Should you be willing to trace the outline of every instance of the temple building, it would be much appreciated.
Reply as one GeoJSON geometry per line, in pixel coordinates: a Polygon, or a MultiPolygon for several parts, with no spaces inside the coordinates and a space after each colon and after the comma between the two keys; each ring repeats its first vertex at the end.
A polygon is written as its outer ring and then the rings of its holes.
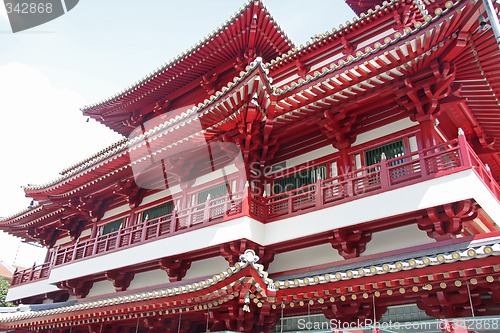
{"type": "Polygon", "coordinates": [[[250,0],[225,23],[191,48],[120,93],[82,109],[83,115],[95,119],[125,138],[61,172],[58,178],[46,184],[26,186],[24,192],[38,204],[0,220],[0,230],[49,248],[44,264],[15,272],[7,299],[20,305],[16,313],[0,314],[0,332],[80,333],[233,332],[500,332],[500,103],[500,48],[495,35],[499,4],[472,0],[345,0],[358,16],[330,31],[313,36],[305,45],[295,46],[260,0],[250,0]],[[430,325],[427,329],[396,330],[395,323],[430,325]]]}

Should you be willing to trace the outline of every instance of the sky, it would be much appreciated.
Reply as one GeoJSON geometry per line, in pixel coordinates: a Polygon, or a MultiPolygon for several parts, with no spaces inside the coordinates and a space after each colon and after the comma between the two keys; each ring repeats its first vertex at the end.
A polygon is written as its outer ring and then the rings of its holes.
{"type": "MultiPolygon", "coordinates": [[[[122,0],[81,0],[76,7],[64,15],[52,21],[22,32],[12,33],[5,9],[0,0],[0,217],[13,215],[29,205],[31,199],[25,198],[21,185],[46,183],[56,178],[61,170],[91,155],[122,137],[92,120],[88,122],[79,109],[86,105],[99,101],[121,91],[195,44],[221,25],[244,4],[244,0],[187,0],[183,1],[149,0],[140,1],[122,0]]],[[[297,46],[306,42],[314,35],[337,28],[356,15],[341,0],[266,0],[265,4],[276,21],[297,46]]],[[[22,243],[16,238],[0,233],[0,260],[25,267],[44,262],[44,253],[38,247],[22,243]]]]}

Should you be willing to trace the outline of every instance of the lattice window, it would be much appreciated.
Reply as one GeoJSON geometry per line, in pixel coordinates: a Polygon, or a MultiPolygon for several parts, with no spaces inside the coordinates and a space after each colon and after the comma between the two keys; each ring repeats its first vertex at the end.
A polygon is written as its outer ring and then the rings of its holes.
{"type": "Polygon", "coordinates": [[[226,183],[224,183],[209,188],[201,191],[197,194],[197,204],[200,204],[206,202],[209,195],[210,195],[210,200],[226,196],[228,193],[228,187],[226,183]]]}
{"type": "Polygon", "coordinates": [[[172,201],[167,203],[163,204],[144,210],[141,215],[141,221],[143,222],[155,219],[172,213],[173,207],[172,201]]]}
{"type": "MultiPolygon", "coordinates": [[[[403,156],[405,152],[403,140],[401,139],[372,149],[365,151],[364,156],[365,154],[365,165],[368,166],[379,163],[381,160],[381,156],[384,152],[387,160],[403,156]]],[[[391,165],[399,164],[404,162],[404,159],[400,159],[392,162],[391,165]]]]}
{"type": "Polygon", "coordinates": [[[104,224],[101,228],[101,235],[104,235],[112,233],[118,231],[121,227],[124,219],[123,218],[104,224]]]}
{"type": "Polygon", "coordinates": [[[322,179],[326,179],[327,173],[326,165],[320,165],[315,167],[305,170],[300,171],[300,172],[278,179],[273,182],[273,194],[277,194],[292,190],[298,188],[315,183],[318,179],[318,175],[322,179]]]}

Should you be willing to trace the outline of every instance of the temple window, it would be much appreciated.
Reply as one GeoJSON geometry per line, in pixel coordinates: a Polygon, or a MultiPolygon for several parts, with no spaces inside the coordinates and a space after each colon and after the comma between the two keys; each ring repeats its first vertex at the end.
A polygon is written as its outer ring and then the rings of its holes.
{"type": "Polygon", "coordinates": [[[203,190],[193,196],[193,199],[197,200],[195,204],[200,204],[206,202],[210,196],[210,200],[226,196],[228,193],[228,185],[225,183],[223,183],[203,190]]]}
{"type": "Polygon", "coordinates": [[[303,170],[285,177],[277,179],[273,182],[273,194],[277,194],[292,190],[298,188],[315,183],[320,176],[322,180],[327,178],[327,169],[326,164],[322,164],[305,170],[303,170]]]}
{"type": "MultiPolygon", "coordinates": [[[[173,207],[173,203],[171,202],[166,202],[168,203],[161,204],[145,210],[141,212],[140,217],[140,221],[143,222],[154,220],[163,217],[172,213],[173,207]]],[[[163,221],[167,219],[165,218],[160,220],[163,221]]]]}
{"type": "MultiPolygon", "coordinates": [[[[385,154],[387,160],[402,156],[405,154],[405,149],[404,144],[402,139],[368,150],[364,152],[365,161],[365,165],[368,166],[379,163],[380,162],[382,153],[385,154]]],[[[397,160],[390,165],[398,164],[404,162],[404,160],[397,160]]]]}
{"type": "Polygon", "coordinates": [[[120,229],[123,223],[124,218],[123,218],[104,224],[101,228],[101,235],[105,235],[116,232],[117,231],[120,229]]]}

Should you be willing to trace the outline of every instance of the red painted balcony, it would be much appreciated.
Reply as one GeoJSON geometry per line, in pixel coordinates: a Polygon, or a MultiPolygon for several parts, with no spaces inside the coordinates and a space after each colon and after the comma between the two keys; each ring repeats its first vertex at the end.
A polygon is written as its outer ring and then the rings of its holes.
{"type": "Polygon", "coordinates": [[[461,134],[459,138],[427,149],[388,160],[382,158],[381,162],[356,170],[345,175],[323,180],[319,179],[316,183],[268,197],[263,197],[250,192],[249,189],[223,197],[208,200],[204,203],[171,213],[161,217],[123,228],[118,231],[76,243],[69,246],[52,249],[49,256],[51,259],[45,264],[16,272],[11,285],[17,285],[49,277],[51,268],[145,243],[244,216],[249,216],[264,223],[337,205],[350,201],[469,169],[473,169],[496,198],[500,200],[500,188],[488,168],[479,159],[461,134]]]}
{"type": "Polygon", "coordinates": [[[12,286],[21,284],[42,279],[49,277],[52,265],[52,261],[47,262],[40,265],[34,265],[30,268],[22,270],[16,270],[12,279],[11,284],[12,286]]]}

